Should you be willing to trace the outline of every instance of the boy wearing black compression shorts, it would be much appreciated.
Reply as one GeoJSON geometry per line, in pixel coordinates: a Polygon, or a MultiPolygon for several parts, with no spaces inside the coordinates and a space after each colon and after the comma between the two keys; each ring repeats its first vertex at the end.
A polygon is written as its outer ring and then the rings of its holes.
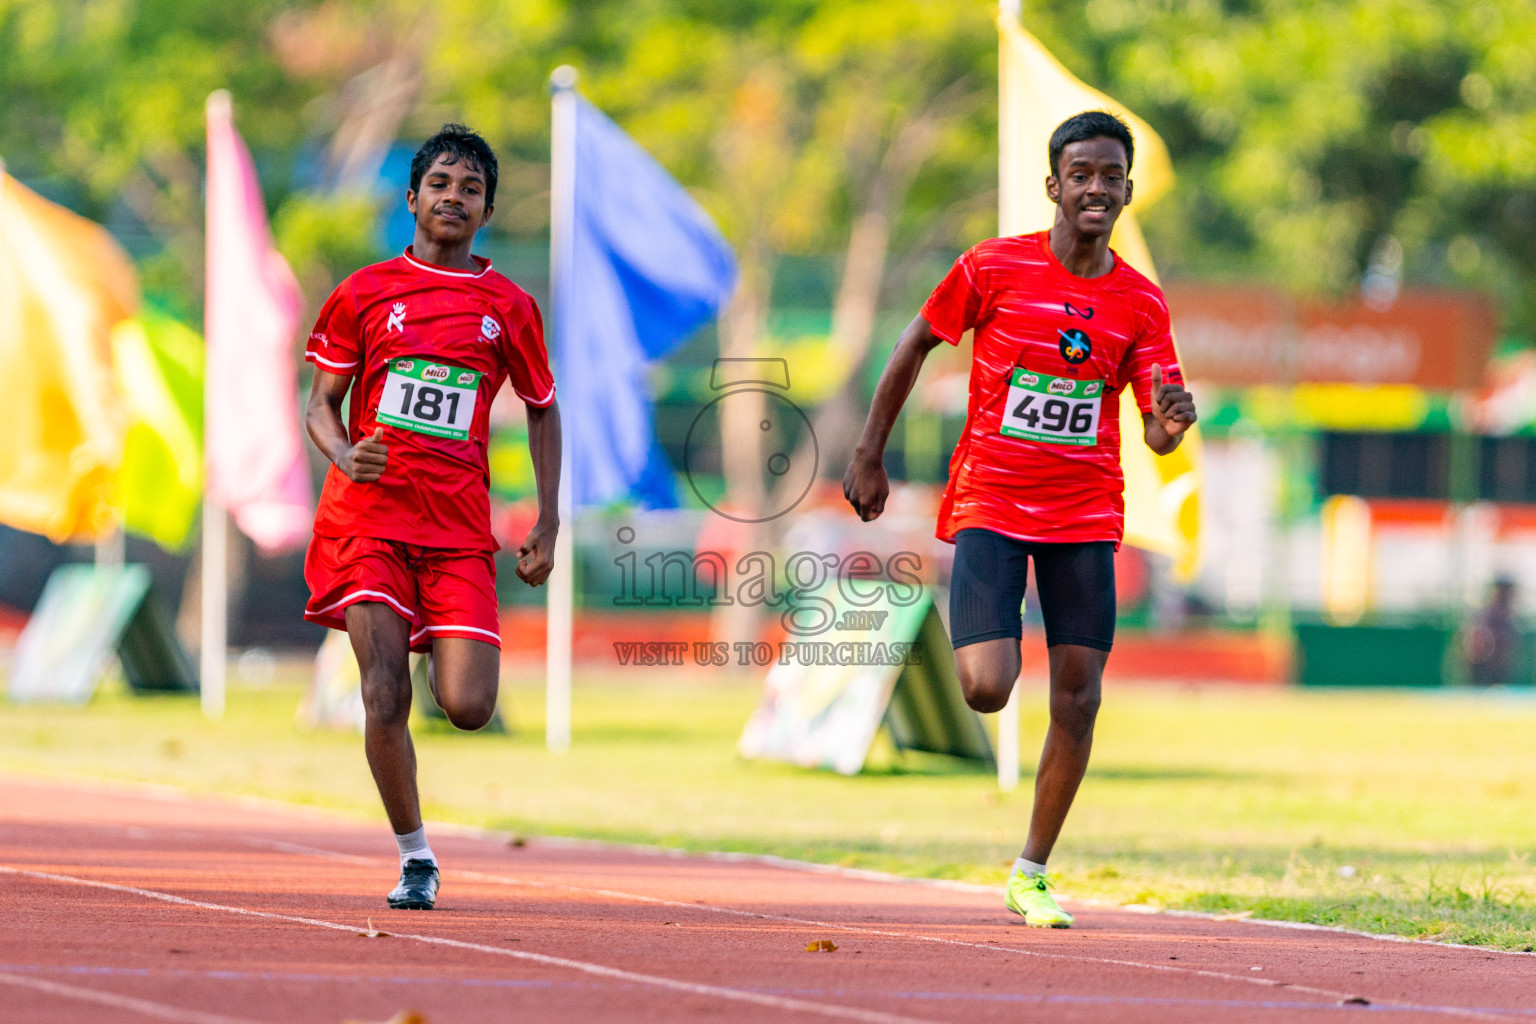
{"type": "Polygon", "coordinates": [[[1021,609],[1029,560],[1033,559],[1049,654],[1051,722],[1042,752],[1027,843],[1010,877],[1005,904],[1033,926],[1068,927],[1073,920],[1051,896],[1044,868],[1087,767],[1104,668],[1114,635],[1115,605],[1113,556],[1123,536],[1124,511],[1118,411],[1122,389],[1130,386],[1144,418],[1144,441],[1155,453],[1168,455],[1197,418],[1192,396],[1184,389],[1162,291],[1108,248],[1113,225],[1132,195],[1133,138],[1124,123],[1109,113],[1089,112],[1068,119],[1051,135],[1046,190],[1058,211],[1050,231],[983,241],[961,256],[899,340],[877,387],[866,426],[844,480],[844,494],[865,522],[880,516],[890,489],[882,463],[885,441],[929,351],[974,330],[967,424],[953,455],[938,523],[938,537],[956,545],[951,591],[951,634],[966,701],[978,712],[1002,710],[1020,672],[1021,609]]]}

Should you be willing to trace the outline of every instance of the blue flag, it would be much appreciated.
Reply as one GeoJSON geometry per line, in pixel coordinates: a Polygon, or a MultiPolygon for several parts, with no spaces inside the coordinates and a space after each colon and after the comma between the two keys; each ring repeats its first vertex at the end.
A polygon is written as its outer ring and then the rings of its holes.
{"type": "Polygon", "coordinates": [[[676,507],[676,487],[671,465],[654,437],[652,408],[647,389],[647,364],[670,353],[719,311],[731,295],[736,279],[735,256],[707,214],[665,170],[595,106],[580,98],[576,99],[574,216],[571,264],[555,313],[555,349],[561,372],[562,424],[570,455],[574,507],[600,505],[628,497],[650,507],[676,507]]]}

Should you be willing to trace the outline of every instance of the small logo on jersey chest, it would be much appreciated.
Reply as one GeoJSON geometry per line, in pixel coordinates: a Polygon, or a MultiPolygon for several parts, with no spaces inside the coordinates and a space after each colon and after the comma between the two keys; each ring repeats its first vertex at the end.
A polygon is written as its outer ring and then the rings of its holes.
{"type": "Polygon", "coordinates": [[[398,302],[393,305],[392,310],[387,322],[386,331],[395,330],[403,333],[403,326],[406,309],[406,304],[402,302],[398,302]]]}
{"type": "Polygon", "coordinates": [[[1063,302],[1064,310],[1067,316],[1076,316],[1086,319],[1092,319],[1094,315],[1094,308],[1090,307],[1075,307],[1071,302],[1063,302]]]}
{"type": "Polygon", "coordinates": [[[501,333],[501,326],[490,316],[487,315],[482,317],[481,332],[485,340],[494,342],[498,338],[501,333]]]}
{"type": "Polygon", "coordinates": [[[1091,340],[1086,332],[1076,328],[1068,330],[1058,330],[1059,338],[1059,350],[1064,360],[1070,364],[1075,365],[1081,364],[1090,357],[1092,349],[1091,340]]]}

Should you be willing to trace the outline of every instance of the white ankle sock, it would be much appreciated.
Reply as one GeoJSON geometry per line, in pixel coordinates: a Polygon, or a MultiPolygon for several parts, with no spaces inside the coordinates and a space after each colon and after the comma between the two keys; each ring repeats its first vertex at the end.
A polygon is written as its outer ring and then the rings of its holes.
{"type": "Polygon", "coordinates": [[[398,834],[394,836],[398,847],[402,866],[409,860],[425,860],[436,864],[437,860],[426,839],[424,826],[412,832],[404,835],[398,834]]]}
{"type": "Polygon", "coordinates": [[[1042,875],[1046,873],[1046,864],[1029,861],[1021,856],[1015,860],[1013,867],[1013,873],[1021,872],[1029,876],[1042,875]]]}

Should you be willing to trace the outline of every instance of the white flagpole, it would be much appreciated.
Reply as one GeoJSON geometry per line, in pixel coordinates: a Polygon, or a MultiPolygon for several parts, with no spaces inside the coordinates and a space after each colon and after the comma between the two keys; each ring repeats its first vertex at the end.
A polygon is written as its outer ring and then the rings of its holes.
{"type": "Polygon", "coordinates": [[[227,639],[227,513],[205,491],[202,507],[200,650],[199,654],[201,707],[206,716],[213,719],[221,718],[225,709],[225,687],[227,639]]]}
{"type": "MultiPolygon", "coordinates": [[[[572,505],[572,433],[565,432],[558,502],[561,535],[557,540],[553,570],[548,581],[546,715],[546,743],[549,750],[559,753],[569,749],[571,737],[571,684],[573,632],[575,523],[572,505]]],[[[572,66],[562,65],[551,74],[552,112],[551,195],[551,318],[556,331],[564,329],[570,296],[575,190],[575,133],[577,72],[572,66]]],[[[557,345],[557,368],[569,375],[575,368],[561,364],[557,345]]]]}
{"type": "MultiPolygon", "coordinates": [[[[1018,151],[1017,135],[1013,122],[1020,112],[1010,110],[1007,102],[1009,69],[1000,49],[999,86],[999,235],[1019,230],[1018,219],[1018,151]]],[[[999,790],[1012,791],[1018,787],[1020,775],[1020,727],[1019,686],[1016,680],[1006,705],[998,714],[997,770],[999,790]]],[[[1021,0],[1001,0],[1001,11],[1004,16],[1018,21],[1021,17],[1021,0]]]]}
{"type": "MultiPolygon", "coordinates": [[[[199,662],[201,707],[206,716],[215,719],[222,717],[225,707],[227,640],[227,513],[212,497],[209,491],[212,433],[209,422],[215,414],[217,395],[215,384],[217,367],[212,348],[213,334],[205,330],[204,389],[204,490],[201,527],[200,629],[199,662]]],[[[229,92],[219,90],[208,96],[208,109],[231,104],[229,92]]],[[[206,227],[210,248],[214,225],[209,223],[206,227]]]]}

